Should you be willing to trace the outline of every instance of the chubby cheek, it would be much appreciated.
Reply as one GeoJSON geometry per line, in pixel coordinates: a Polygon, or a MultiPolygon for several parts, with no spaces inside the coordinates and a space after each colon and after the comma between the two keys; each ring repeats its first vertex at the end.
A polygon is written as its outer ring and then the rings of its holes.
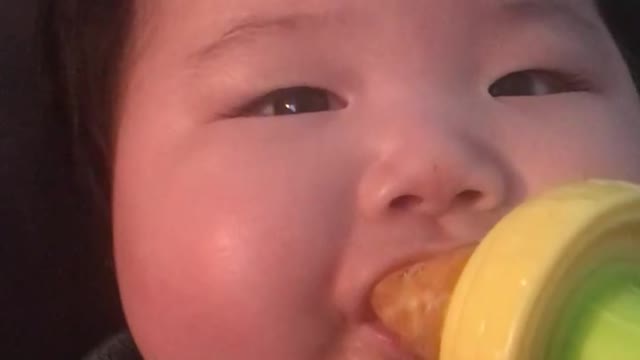
{"type": "Polygon", "coordinates": [[[502,152],[513,159],[516,170],[526,184],[530,195],[565,182],[578,181],[590,178],[607,178],[640,182],[640,108],[635,101],[629,101],[617,103],[615,101],[573,100],[568,95],[564,98],[575,102],[574,106],[567,106],[561,98],[544,100],[544,106],[533,106],[524,117],[512,116],[509,120],[516,119],[518,127],[511,123],[505,127],[502,144],[504,148],[502,152]]]}
{"type": "Polygon", "coordinates": [[[308,187],[319,182],[332,189],[332,180],[323,179],[325,173],[294,166],[287,171],[277,171],[286,164],[295,163],[295,159],[282,154],[264,154],[250,160],[237,153],[226,155],[222,149],[214,156],[207,150],[191,152],[184,157],[146,156],[143,148],[119,160],[114,193],[114,231],[117,266],[123,301],[130,327],[144,355],[151,359],[208,359],[217,358],[240,359],[311,359],[324,357],[333,345],[331,336],[337,336],[340,319],[331,302],[331,290],[343,241],[347,235],[347,205],[335,206],[345,199],[338,188],[323,192],[308,187]],[[275,164],[272,159],[283,159],[275,164]]]}

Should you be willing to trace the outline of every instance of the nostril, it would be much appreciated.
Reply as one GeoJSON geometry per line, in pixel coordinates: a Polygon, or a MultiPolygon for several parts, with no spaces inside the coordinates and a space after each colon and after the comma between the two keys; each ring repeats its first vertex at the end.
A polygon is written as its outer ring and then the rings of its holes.
{"type": "Polygon", "coordinates": [[[476,203],[481,199],[482,195],[483,194],[479,191],[475,190],[465,190],[459,193],[458,193],[454,201],[463,206],[468,206],[472,205],[476,203]]]}
{"type": "Polygon", "coordinates": [[[390,206],[393,209],[408,209],[419,206],[424,201],[420,197],[413,195],[404,195],[395,198],[391,201],[390,206]]]}
{"type": "Polygon", "coordinates": [[[473,190],[465,190],[460,192],[453,198],[449,198],[449,200],[441,204],[436,203],[432,203],[419,196],[413,195],[404,195],[396,197],[390,202],[389,207],[393,210],[416,210],[414,209],[428,210],[425,206],[425,202],[429,202],[434,207],[430,207],[431,210],[441,209],[442,210],[452,207],[473,207],[479,204],[484,196],[481,191],[473,190]]]}

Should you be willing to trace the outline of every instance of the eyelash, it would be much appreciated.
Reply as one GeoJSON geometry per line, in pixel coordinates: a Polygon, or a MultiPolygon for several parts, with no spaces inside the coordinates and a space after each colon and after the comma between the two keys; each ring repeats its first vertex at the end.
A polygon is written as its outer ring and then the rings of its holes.
{"type": "MultiPolygon", "coordinates": [[[[255,99],[248,103],[233,110],[230,117],[261,116],[283,116],[324,111],[334,111],[346,107],[346,102],[332,92],[325,89],[307,86],[294,86],[290,87],[277,89],[255,99]],[[284,106],[284,109],[296,111],[298,107],[307,108],[306,111],[298,113],[293,112],[289,114],[276,114],[279,100],[286,99],[290,100],[301,94],[311,96],[321,96],[301,105],[284,106]],[[261,110],[273,105],[273,114],[261,110]],[[312,109],[319,104],[319,109],[312,109]],[[325,105],[328,109],[322,109],[325,105]],[[320,100],[321,103],[313,102],[320,100]],[[321,97],[326,95],[326,99],[321,97]]],[[[512,72],[500,77],[489,86],[487,90],[490,95],[494,97],[539,96],[573,92],[585,92],[593,89],[592,83],[584,76],[578,73],[554,69],[539,69],[535,68],[512,72]],[[560,88],[544,94],[529,94],[513,95],[517,90],[506,88],[507,92],[512,91],[512,94],[502,95],[500,85],[509,80],[539,80],[544,76],[544,80],[548,80],[560,88]]],[[[282,100],[279,105],[288,103],[282,100]]],[[[523,85],[516,82],[516,86],[523,85]]]]}
{"type": "Polygon", "coordinates": [[[497,79],[488,87],[488,93],[494,97],[537,96],[550,95],[563,93],[582,92],[592,91],[594,87],[592,81],[582,74],[565,70],[551,69],[545,69],[533,68],[535,69],[530,69],[511,72],[497,79]],[[518,75],[532,75],[545,76],[547,80],[555,81],[555,85],[559,85],[562,89],[558,91],[540,95],[494,95],[496,85],[499,85],[501,81],[503,81],[518,75]]]}
{"type": "Polygon", "coordinates": [[[319,110],[307,109],[318,105],[336,109],[345,107],[347,102],[330,91],[322,88],[307,86],[294,86],[290,87],[277,89],[257,98],[249,103],[239,108],[236,113],[256,116],[277,116],[273,114],[260,114],[259,108],[266,108],[271,103],[275,109],[279,105],[287,104],[287,100],[291,100],[297,95],[307,95],[306,101],[311,97],[316,96],[306,103],[302,102],[299,106],[288,104],[291,106],[285,106],[289,111],[298,107],[304,108],[306,106],[307,110],[302,113],[308,113],[324,111],[331,111],[329,110],[319,110]],[[287,99],[279,104],[278,100],[287,99]],[[317,98],[320,94],[320,99],[317,98]],[[326,96],[326,98],[321,97],[326,96]]]}
{"type": "Polygon", "coordinates": [[[557,70],[553,72],[559,76],[563,77],[568,87],[574,88],[573,92],[583,92],[590,91],[594,90],[594,86],[592,80],[583,74],[575,72],[570,72],[557,70]]]}

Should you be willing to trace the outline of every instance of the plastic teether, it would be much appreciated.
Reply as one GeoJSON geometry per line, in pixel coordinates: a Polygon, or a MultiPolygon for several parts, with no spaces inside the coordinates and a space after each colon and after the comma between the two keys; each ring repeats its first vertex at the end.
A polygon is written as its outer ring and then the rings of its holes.
{"type": "MultiPolygon", "coordinates": [[[[593,180],[582,183],[559,187],[521,205],[499,222],[485,237],[468,261],[452,260],[458,265],[439,265],[443,269],[464,265],[458,280],[452,280],[450,297],[445,294],[446,302],[435,308],[441,315],[430,314],[423,319],[413,317],[404,321],[405,327],[397,319],[401,308],[416,309],[424,305],[416,304],[416,299],[425,299],[425,293],[434,293],[432,287],[406,286],[425,283],[407,279],[420,273],[407,269],[383,279],[372,295],[372,303],[380,318],[423,358],[431,360],[437,358],[423,348],[435,350],[441,360],[640,360],[640,186],[616,181],[593,180]],[[400,289],[395,299],[386,291],[395,280],[399,289],[410,288],[411,297],[400,289]],[[442,329],[434,329],[432,318],[444,318],[442,329]]],[[[428,260],[419,267],[429,267],[428,260]]],[[[417,316],[420,311],[407,311],[417,316]]],[[[437,277],[435,272],[427,277],[437,277]]]]}

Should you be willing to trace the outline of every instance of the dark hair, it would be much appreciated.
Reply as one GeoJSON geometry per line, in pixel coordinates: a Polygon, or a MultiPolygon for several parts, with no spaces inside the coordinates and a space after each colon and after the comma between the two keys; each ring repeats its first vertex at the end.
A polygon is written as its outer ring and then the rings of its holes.
{"type": "Polygon", "coordinates": [[[629,68],[637,90],[640,91],[640,23],[637,18],[637,13],[634,6],[638,6],[633,2],[629,2],[605,0],[598,0],[597,5],[600,13],[609,30],[616,42],[621,53],[626,61],[629,68]]]}
{"type": "Polygon", "coordinates": [[[51,108],[57,118],[64,119],[70,130],[76,179],[89,187],[97,206],[97,211],[110,218],[111,186],[111,169],[113,149],[112,138],[112,120],[115,116],[122,69],[134,17],[134,0],[46,0],[41,2],[40,12],[42,20],[43,69],[48,81],[51,108]]]}
{"type": "MultiPolygon", "coordinates": [[[[72,141],[78,168],[81,176],[90,181],[100,207],[110,214],[110,201],[112,141],[112,122],[118,99],[117,94],[124,57],[134,19],[134,0],[48,0],[43,9],[45,31],[44,44],[47,56],[46,66],[51,76],[52,92],[58,115],[69,120],[73,136],[72,141]]],[[[639,31],[632,6],[620,1],[598,0],[597,4],[603,17],[633,72],[636,85],[640,84],[640,62],[631,50],[640,51],[639,31]]]]}
{"type": "MultiPolygon", "coordinates": [[[[33,0],[37,7],[37,58],[40,64],[40,82],[45,107],[43,111],[47,129],[56,129],[48,132],[61,147],[50,150],[61,158],[61,180],[66,182],[63,196],[67,196],[69,215],[60,215],[61,219],[70,219],[63,226],[73,225],[74,229],[61,234],[68,236],[58,252],[47,251],[47,256],[65,255],[49,263],[64,261],[65,266],[55,270],[55,276],[68,281],[61,288],[59,279],[54,286],[63,292],[63,305],[74,309],[70,319],[78,319],[84,332],[78,333],[72,346],[74,352],[84,352],[101,339],[125,327],[126,323],[121,305],[115,272],[112,244],[111,208],[112,120],[116,114],[120,74],[134,17],[134,0],[33,0]]],[[[64,309],[55,309],[55,317],[66,321],[64,309]]],[[[76,336],[73,331],[61,337],[76,336]]]]}

